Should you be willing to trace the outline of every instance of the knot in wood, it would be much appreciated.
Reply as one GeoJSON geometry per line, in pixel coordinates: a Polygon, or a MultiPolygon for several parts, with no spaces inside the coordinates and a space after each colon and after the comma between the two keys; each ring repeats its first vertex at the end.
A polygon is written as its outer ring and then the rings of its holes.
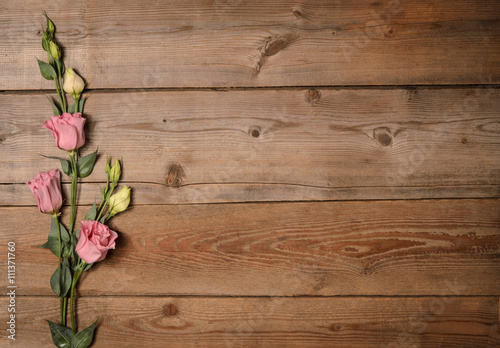
{"type": "Polygon", "coordinates": [[[169,166],[168,173],[166,181],[167,186],[178,187],[180,187],[184,176],[184,171],[181,165],[177,164],[173,164],[169,166]]]}
{"type": "Polygon", "coordinates": [[[292,8],[292,12],[297,19],[299,19],[305,17],[303,12],[302,12],[300,8],[292,8]]]}
{"type": "Polygon", "coordinates": [[[387,38],[391,38],[389,37],[393,36],[394,30],[392,28],[388,28],[386,32],[384,33],[384,37],[387,38]]]}
{"type": "Polygon", "coordinates": [[[163,306],[163,314],[168,317],[176,315],[177,311],[178,311],[177,308],[174,304],[168,304],[163,306]]]}
{"type": "Polygon", "coordinates": [[[257,138],[259,137],[261,133],[261,129],[259,127],[255,126],[252,127],[251,126],[248,132],[252,137],[257,138]]]}
{"type": "Polygon", "coordinates": [[[313,89],[308,90],[306,93],[306,101],[310,103],[314,103],[318,102],[321,96],[321,94],[319,90],[313,88],[313,89]]]}
{"type": "Polygon", "coordinates": [[[373,130],[373,138],[381,145],[385,147],[392,145],[393,139],[390,129],[386,127],[379,127],[373,130]]]}
{"type": "Polygon", "coordinates": [[[330,331],[340,331],[342,329],[341,325],[336,324],[332,324],[328,327],[330,331]]]}
{"type": "Polygon", "coordinates": [[[284,49],[297,40],[297,34],[284,34],[286,35],[281,35],[268,37],[261,49],[261,55],[264,57],[269,57],[275,55],[284,49]]]}

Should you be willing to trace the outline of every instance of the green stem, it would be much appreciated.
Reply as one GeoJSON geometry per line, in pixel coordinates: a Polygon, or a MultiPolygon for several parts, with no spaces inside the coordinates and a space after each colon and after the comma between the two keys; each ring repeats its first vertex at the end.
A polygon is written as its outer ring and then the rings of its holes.
{"type": "Polygon", "coordinates": [[[63,297],[60,297],[60,309],[61,325],[65,326],[63,325],[65,325],[64,320],[64,314],[63,310],[64,304],[63,297]]]}
{"type": "Polygon", "coordinates": [[[114,216],[116,215],[114,214],[109,214],[106,218],[104,222],[106,222],[114,216]]]}
{"type": "MultiPolygon", "coordinates": [[[[97,210],[99,213],[101,209],[103,205],[103,204],[105,201],[104,199],[100,204],[98,208],[97,209],[97,210]]],[[[99,218],[100,216],[102,214],[99,214],[99,218]]]]}
{"type": "Polygon", "coordinates": [[[70,152],[70,157],[72,166],[73,166],[72,170],[72,174],[71,195],[71,202],[70,223],[69,228],[71,241],[73,239],[73,235],[75,222],[76,208],[77,183],[78,175],[77,168],[77,164],[78,154],[76,150],[70,152]]]}
{"type": "MultiPolygon", "coordinates": [[[[61,272],[62,258],[61,256],[62,252],[61,233],[60,228],[60,224],[56,212],[53,216],[53,218],[57,220],[56,221],[58,236],[59,255],[58,260],[59,261],[58,268],[59,280],[59,284],[61,284],[61,276],[62,278],[61,272]]],[[[60,306],[61,322],[63,322],[64,315],[63,312],[63,299],[61,296],[60,301],[60,306]]]]}
{"type": "MultiPolygon", "coordinates": [[[[109,189],[109,175],[107,175],[107,182],[106,187],[104,191],[104,198],[101,202],[97,210],[99,212],[100,212],[103,205],[106,201],[107,194],[109,189]]],[[[100,217],[100,214],[99,215],[100,217]]]]}
{"type": "Polygon", "coordinates": [[[58,235],[59,255],[59,274],[61,273],[61,269],[62,259],[61,255],[62,253],[62,247],[61,236],[60,225],[57,214],[54,214],[54,218],[56,219],[56,223],[58,235]]]}
{"type": "Polygon", "coordinates": [[[105,209],[107,204],[107,200],[105,205],[104,203],[104,205],[102,209],[98,215],[96,219],[96,221],[99,221],[101,217],[101,216],[105,209]]]}
{"type": "Polygon", "coordinates": [[[70,297],[70,308],[71,324],[73,335],[74,335],[76,330],[76,326],[74,312],[74,294],[77,283],[86,265],[86,261],[82,261],[82,263],[75,273],[72,284],[71,288],[70,297]]]}
{"type": "Polygon", "coordinates": [[[56,61],[57,71],[57,79],[59,83],[61,94],[61,96],[63,112],[67,112],[67,104],[66,99],[63,88],[63,82],[61,66],[59,60],[54,60],[56,61]]]}
{"type": "Polygon", "coordinates": [[[62,326],[66,326],[66,322],[67,308],[67,302],[68,298],[66,297],[64,297],[63,302],[63,311],[62,322],[62,326]]]}
{"type": "MultiPolygon", "coordinates": [[[[110,194],[107,194],[106,192],[106,200],[104,201],[104,205],[102,206],[102,210],[100,211],[96,220],[97,221],[99,221],[101,217],[101,216],[105,210],[105,209],[109,202],[109,199],[114,190],[116,186],[116,184],[117,183],[113,182],[111,187],[110,194]]],[[[101,204],[103,203],[102,201],[101,204]]]]}
{"type": "MultiPolygon", "coordinates": [[[[65,105],[63,102],[63,97],[58,84],[58,78],[56,79],[54,79],[55,88],[58,95],[59,100],[61,108],[62,108],[62,112],[65,112],[66,110],[65,105]]],[[[48,52],[48,58],[49,64],[54,61],[51,58],[51,56],[48,52]]],[[[57,63],[56,62],[58,73],[57,71],[57,75],[59,75],[59,68],[57,63]]],[[[62,91],[62,88],[61,89],[62,91]]]]}
{"type": "Polygon", "coordinates": [[[61,110],[63,113],[66,112],[65,106],[63,102],[64,99],[63,98],[60,92],[58,85],[57,80],[54,80],[55,86],[59,99],[62,110],[61,110]]]}
{"type": "Polygon", "coordinates": [[[68,108],[66,99],[63,88],[63,79],[61,75],[59,78],[59,83],[61,87],[62,100],[63,102],[64,107],[64,112],[67,112],[68,108]]]}
{"type": "Polygon", "coordinates": [[[79,97],[75,97],[75,96],[73,97],[75,104],[75,113],[81,112],[79,110],[79,97]]]}

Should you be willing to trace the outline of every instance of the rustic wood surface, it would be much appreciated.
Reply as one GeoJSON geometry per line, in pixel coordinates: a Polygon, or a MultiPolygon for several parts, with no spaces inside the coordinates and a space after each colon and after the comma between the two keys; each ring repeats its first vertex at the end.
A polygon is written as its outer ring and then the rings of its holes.
{"type": "MultiPolygon", "coordinates": [[[[323,298],[319,297],[305,298],[268,297],[258,298],[152,297],[87,297],[78,300],[79,321],[82,326],[87,326],[99,316],[98,341],[91,347],[217,347],[357,347],[361,348],[372,347],[468,347],[472,348],[497,347],[500,343],[498,327],[498,298],[487,297],[473,298],[448,297],[406,298],[323,298]]],[[[46,318],[57,320],[57,299],[53,297],[32,297],[23,299],[18,308],[26,314],[19,318],[19,345],[16,341],[12,346],[29,347],[51,347],[50,337],[46,333],[47,329],[46,318]],[[29,328],[29,335],[25,329],[29,328]]],[[[1,298],[0,306],[5,307],[8,301],[1,298]]],[[[0,342],[7,345],[5,336],[1,336],[0,342]]],[[[6,324],[0,324],[3,330],[6,324]]]]}
{"type": "MultiPolygon", "coordinates": [[[[87,140],[83,155],[99,147],[101,156],[93,174],[82,181],[78,222],[99,195],[106,155],[124,160],[123,182],[133,187],[132,209],[109,222],[120,235],[116,250],[84,276],[78,291],[79,322],[82,328],[101,316],[94,347],[358,347],[396,348],[445,347],[495,348],[500,346],[499,315],[500,263],[500,2],[493,0],[424,0],[420,1],[368,0],[254,1],[242,0],[171,1],[103,0],[38,2],[38,0],[0,1],[0,250],[7,254],[6,243],[16,241],[17,341],[7,340],[7,291],[0,294],[0,346],[28,348],[53,346],[45,319],[58,320],[58,301],[49,288],[49,279],[57,264],[55,256],[40,247],[49,231],[50,217],[40,215],[25,183],[38,172],[60,167],[58,162],[39,155],[62,156],[48,131],[39,128],[52,112],[44,94],[53,95],[53,84],[40,76],[35,58],[46,59],[40,43],[44,9],[54,21],[67,64],[86,78],[89,98],[85,108],[87,140]]],[[[6,256],[0,259],[0,288],[7,289],[6,256]]],[[[69,180],[64,178],[65,197],[69,197],[69,180]]],[[[65,206],[62,219],[67,222],[69,214],[65,206]]]]}
{"type": "MultiPolygon", "coordinates": [[[[476,200],[456,200],[284,203],[138,206],[111,221],[111,228],[121,232],[117,247],[104,262],[95,266],[91,273],[86,274],[80,290],[82,295],[220,295],[228,296],[367,295],[500,295],[500,234],[500,200],[476,200]]],[[[23,295],[51,295],[47,282],[57,266],[55,257],[47,250],[36,247],[46,241],[48,228],[39,229],[43,223],[50,224],[49,217],[41,218],[34,208],[1,208],[0,246],[13,239],[18,246],[18,284],[23,295]]],[[[0,286],[7,286],[7,277],[0,277],[0,286]]],[[[82,217],[90,207],[82,207],[82,217]]]]}
{"type": "MultiPolygon", "coordinates": [[[[500,133],[498,111],[500,107],[500,90],[491,88],[467,88],[463,89],[353,90],[316,89],[214,92],[210,91],[97,93],[91,94],[87,103],[88,137],[85,153],[99,147],[103,156],[93,175],[85,181],[105,182],[104,153],[122,157],[124,164],[123,181],[138,187],[134,196],[136,204],[301,200],[496,197],[500,191],[500,133]]],[[[56,148],[49,132],[39,127],[51,112],[38,112],[39,105],[48,104],[44,96],[37,94],[0,94],[0,147],[2,151],[0,183],[24,183],[42,168],[60,167],[57,160],[45,159],[39,155],[66,156],[65,152],[56,148]]],[[[0,185],[0,204],[34,204],[31,194],[23,185],[0,185]]],[[[82,203],[92,204],[99,191],[95,188],[83,191],[82,203]]]]}
{"type": "Polygon", "coordinates": [[[387,0],[337,1],[326,0],[304,1],[206,0],[140,2],[136,0],[96,0],[80,1],[60,0],[49,2],[23,0],[21,4],[14,1],[2,1],[0,5],[2,28],[0,36],[4,53],[0,55],[0,89],[14,90],[52,88],[51,84],[39,77],[34,57],[47,58],[41,48],[40,18],[44,9],[56,23],[58,39],[67,50],[67,65],[76,69],[87,79],[89,88],[207,87],[365,85],[456,84],[500,83],[500,61],[498,54],[500,43],[500,3],[496,0],[469,1],[425,0],[416,2],[387,0]]]}

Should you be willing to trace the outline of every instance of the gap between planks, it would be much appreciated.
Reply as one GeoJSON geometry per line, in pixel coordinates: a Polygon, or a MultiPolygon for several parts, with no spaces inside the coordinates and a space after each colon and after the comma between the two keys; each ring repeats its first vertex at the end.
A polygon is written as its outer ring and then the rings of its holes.
{"type": "MultiPolygon", "coordinates": [[[[84,93],[94,94],[107,93],[162,92],[177,92],[198,91],[217,92],[240,91],[269,90],[267,91],[297,91],[310,89],[331,90],[407,90],[411,89],[420,90],[434,90],[449,89],[456,90],[476,88],[483,89],[496,89],[500,88],[500,84],[440,84],[436,85],[422,84],[420,85],[335,85],[285,86],[264,86],[260,87],[256,86],[244,87],[152,87],[130,88],[100,88],[86,89],[84,93]]],[[[32,95],[42,93],[47,93],[56,90],[48,88],[46,89],[31,89],[9,90],[0,90],[0,93],[6,95],[32,95]]]]}

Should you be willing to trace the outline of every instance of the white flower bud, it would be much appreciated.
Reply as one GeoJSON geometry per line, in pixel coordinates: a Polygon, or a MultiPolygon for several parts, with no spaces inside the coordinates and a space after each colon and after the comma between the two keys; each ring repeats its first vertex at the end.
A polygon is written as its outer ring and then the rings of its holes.
{"type": "Polygon", "coordinates": [[[130,203],[130,191],[131,191],[130,187],[126,186],[124,186],[120,191],[110,197],[109,205],[110,207],[109,216],[113,216],[117,214],[126,210],[130,203]]]}
{"type": "Polygon", "coordinates": [[[72,68],[67,68],[65,74],[63,88],[66,93],[70,94],[75,98],[79,98],[79,97],[85,86],[85,83],[82,78],[75,73],[72,68]]]}

